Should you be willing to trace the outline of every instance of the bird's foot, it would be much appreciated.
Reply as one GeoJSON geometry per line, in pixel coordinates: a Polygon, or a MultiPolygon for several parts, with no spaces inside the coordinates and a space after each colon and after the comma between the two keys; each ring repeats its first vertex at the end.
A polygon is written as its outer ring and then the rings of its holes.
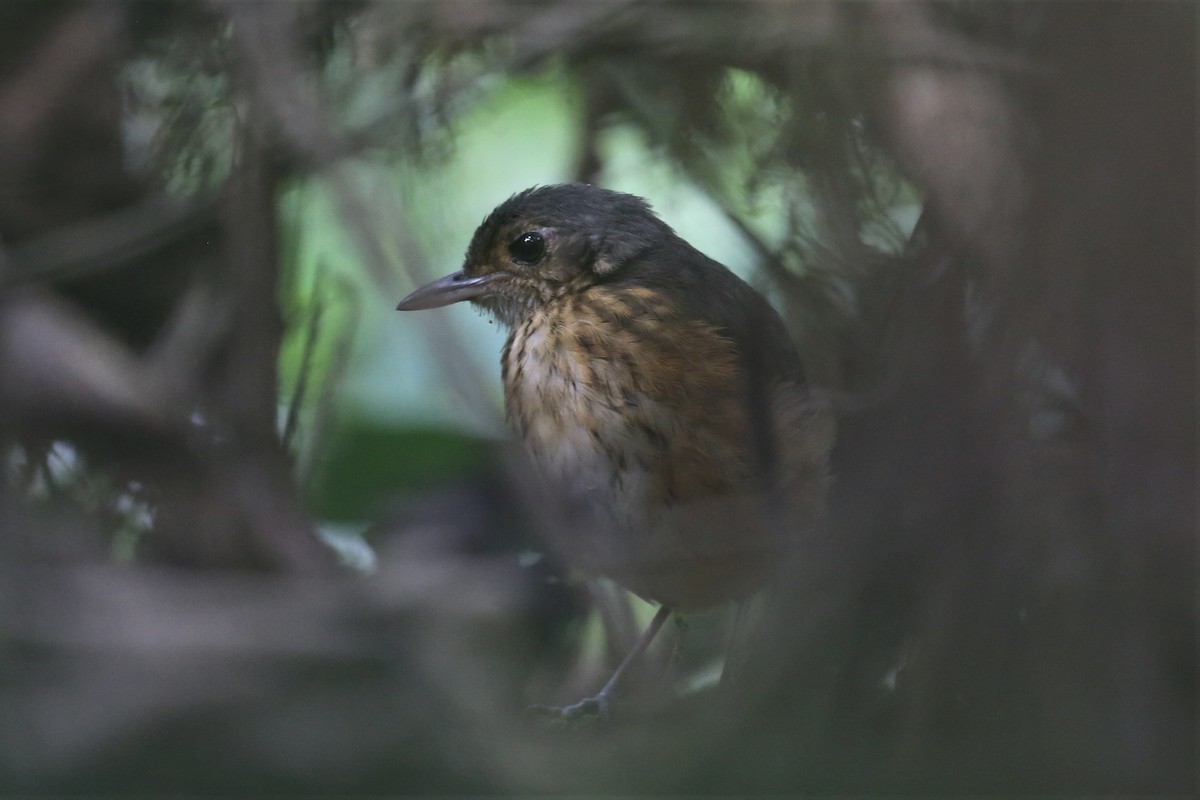
{"type": "Polygon", "coordinates": [[[601,691],[596,695],[567,706],[534,705],[529,707],[529,712],[535,715],[572,721],[590,717],[602,720],[609,718],[612,712],[613,704],[610,694],[606,691],[601,691]]]}
{"type": "Polygon", "coordinates": [[[596,695],[569,706],[561,707],[534,705],[528,710],[532,713],[568,721],[574,721],[587,718],[603,720],[610,717],[615,700],[619,693],[623,675],[630,666],[645,650],[665,621],[672,614],[670,607],[662,606],[656,613],[650,624],[642,634],[632,650],[617,668],[602,689],[596,695]]]}

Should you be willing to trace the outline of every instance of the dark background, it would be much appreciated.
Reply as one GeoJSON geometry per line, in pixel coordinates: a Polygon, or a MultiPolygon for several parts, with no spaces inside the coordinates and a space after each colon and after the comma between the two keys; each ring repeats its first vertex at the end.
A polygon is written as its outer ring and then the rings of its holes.
{"type": "MultiPolygon", "coordinates": [[[[1196,7],[1182,3],[812,3],[218,2],[110,2],[5,3],[0,10],[0,791],[23,794],[192,792],[249,794],[899,792],[1191,794],[1196,789],[1196,7]],[[533,558],[518,457],[504,441],[451,430],[347,422],[338,409],[358,306],[391,308],[411,277],[442,270],[421,249],[420,209],[398,201],[382,221],[345,165],[444,163],[478,104],[531,76],[549,75],[576,98],[571,179],[604,179],[610,132],[629,129],[735,229],[752,278],[783,309],[823,394],[842,415],[829,518],[758,612],[749,681],[730,697],[695,691],[666,708],[575,731],[546,726],[521,715],[524,703],[570,689],[587,609],[602,613],[615,650],[632,613],[624,600],[584,590],[533,558]],[[335,279],[300,281],[295,195],[319,177],[371,289],[356,293],[335,279]],[[331,548],[314,534],[328,519],[374,523],[331,548]],[[337,561],[364,552],[369,576],[337,561]],[[373,102],[354,105],[354,87],[375,87],[373,102]]],[[[420,348],[455,361],[446,326],[426,329],[420,348]]]]}

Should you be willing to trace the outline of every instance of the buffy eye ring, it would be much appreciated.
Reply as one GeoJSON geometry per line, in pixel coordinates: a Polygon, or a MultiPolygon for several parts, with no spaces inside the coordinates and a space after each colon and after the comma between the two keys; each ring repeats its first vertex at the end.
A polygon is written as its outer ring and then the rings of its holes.
{"type": "Polygon", "coordinates": [[[513,259],[519,262],[530,265],[535,264],[542,258],[545,252],[545,240],[541,233],[534,231],[530,231],[522,234],[510,243],[508,247],[509,252],[513,259]]]}

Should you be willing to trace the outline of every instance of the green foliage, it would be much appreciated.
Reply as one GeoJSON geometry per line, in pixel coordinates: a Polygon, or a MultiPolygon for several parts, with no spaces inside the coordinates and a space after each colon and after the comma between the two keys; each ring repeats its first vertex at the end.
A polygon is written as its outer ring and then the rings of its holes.
{"type": "Polygon", "coordinates": [[[220,30],[146,47],[139,57],[127,63],[120,76],[127,102],[125,126],[131,162],[171,194],[190,195],[219,186],[230,174],[236,157],[235,131],[239,115],[230,85],[229,61],[230,31],[220,30]]]}
{"type": "Polygon", "coordinates": [[[367,519],[378,491],[412,484],[404,465],[429,460],[429,473],[450,477],[453,468],[472,469],[461,441],[431,436],[428,425],[497,433],[499,332],[465,308],[444,309],[438,336],[456,336],[454,347],[430,336],[432,318],[396,317],[391,307],[411,286],[455,269],[475,225],[499,200],[528,185],[569,180],[587,137],[593,133],[605,184],[646,196],[684,237],[755,282],[802,324],[796,330],[816,375],[836,378],[840,333],[852,326],[863,269],[862,252],[898,253],[915,218],[916,196],[870,149],[855,124],[819,106],[833,100],[813,94],[806,108],[755,73],[731,68],[702,83],[711,91],[707,124],[673,133],[670,124],[685,125],[694,102],[677,97],[665,128],[645,125],[672,93],[644,70],[618,71],[615,80],[633,101],[631,114],[610,117],[596,132],[584,129],[586,80],[566,63],[554,62],[534,73],[506,77],[488,72],[498,54],[484,51],[422,54],[402,46],[391,49],[378,67],[366,69],[345,50],[333,49],[322,73],[325,91],[347,131],[392,130],[375,149],[320,173],[295,180],[281,199],[281,232],[286,278],[280,297],[289,325],[280,361],[282,403],[297,432],[292,442],[303,477],[325,446],[338,453],[331,460],[345,465],[315,483],[313,507],[322,518],[367,519]],[[475,406],[446,391],[446,360],[473,371],[475,406]],[[382,427],[385,445],[357,460],[345,456],[367,443],[342,441],[365,422],[382,427]],[[493,409],[493,421],[478,418],[480,398],[493,409]],[[833,186],[827,176],[843,166],[849,178],[833,186]],[[387,90],[405,79],[410,93],[399,97],[387,90]],[[836,213],[849,209],[852,226],[842,230],[836,213]],[[394,131],[406,119],[407,133],[394,131]]]}
{"type": "Polygon", "coordinates": [[[52,551],[61,545],[68,549],[79,545],[78,518],[85,519],[110,542],[110,554],[116,561],[126,562],[134,560],[139,542],[153,527],[154,512],[140,483],[120,480],[90,463],[76,447],[65,441],[54,441],[39,447],[12,446],[4,455],[4,477],[8,484],[20,488],[28,510],[39,520],[44,538],[38,545],[52,551]]]}
{"type": "MultiPolygon", "coordinates": [[[[468,309],[446,309],[441,327],[394,315],[393,304],[415,284],[455,269],[474,226],[498,201],[527,186],[575,179],[587,157],[598,159],[597,181],[646,196],[682,235],[765,291],[789,316],[815,375],[837,382],[845,335],[867,303],[858,295],[874,266],[899,253],[915,219],[918,197],[866,141],[858,108],[838,89],[848,76],[813,69],[794,71],[791,84],[779,87],[769,73],[709,64],[678,81],[673,65],[638,59],[580,60],[548,53],[531,63],[504,37],[485,37],[466,47],[416,34],[382,6],[363,15],[337,14],[296,83],[326,117],[318,121],[347,148],[343,158],[289,175],[279,199],[280,305],[287,325],[279,360],[280,424],[318,516],[348,520],[369,519],[378,492],[413,482],[401,465],[430,460],[430,475],[471,468],[467,434],[433,436],[432,428],[500,434],[496,360],[502,337],[468,309]],[[367,453],[357,431],[375,429],[390,450],[367,453]],[[449,380],[454,371],[473,371],[473,377],[449,380]],[[383,463],[397,464],[395,475],[384,475],[383,463]]],[[[172,192],[191,194],[217,186],[237,160],[236,123],[276,125],[257,99],[231,80],[238,60],[229,28],[217,26],[146,45],[124,71],[134,160],[172,192]]]]}
{"type": "MultiPolygon", "coordinates": [[[[837,382],[842,337],[864,305],[858,294],[870,265],[899,252],[915,219],[918,197],[867,142],[857,110],[837,91],[836,75],[798,71],[795,84],[780,88],[762,73],[730,67],[700,69],[682,83],[665,80],[672,68],[651,62],[611,60],[601,67],[548,56],[532,70],[511,70],[521,54],[500,37],[458,48],[349,14],[330,30],[301,83],[328,117],[320,122],[349,146],[348,156],[314,171],[292,173],[279,200],[282,277],[278,296],[287,327],[280,354],[280,423],[317,513],[347,520],[369,518],[375,491],[410,481],[403,472],[382,479],[369,460],[344,466],[374,488],[359,490],[335,471],[314,481],[314,464],[340,460],[364,443],[343,441],[370,420],[393,449],[369,458],[403,464],[431,457],[435,474],[466,463],[460,441],[430,438],[430,427],[498,433],[497,331],[465,309],[446,309],[453,347],[431,339],[429,323],[395,318],[392,304],[415,284],[454,269],[475,225],[500,199],[532,184],[572,180],[589,150],[599,159],[598,181],[646,196],[686,238],[760,287],[791,317],[815,374],[837,382]],[[447,390],[447,362],[475,372],[475,404],[447,390]],[[587,110],[596,90],[606,93],[611,111],[593,119],[587,110]],[[479,416],[490,405],[493,419],[479,416]]],[[[229,79],[235,58],[229,29],[213,27],[172,46],[149,44],[124,72],[135,160],[172,192],[191,194],[220,184],[236,160],[235,124],[253,98],[241,98],[229,79]]]]}
{"type": "Polygon", "coordinates": [[[311,499],[312,510],[319,518],[338,521],[358,520],[380,510],[389,498],[485,471],[489,463],[490,445],[485,441],[452,431],[406,426],[396,426],[365,419],[344,420],[331,439],[331,446],[320,466],[311,499]]]}

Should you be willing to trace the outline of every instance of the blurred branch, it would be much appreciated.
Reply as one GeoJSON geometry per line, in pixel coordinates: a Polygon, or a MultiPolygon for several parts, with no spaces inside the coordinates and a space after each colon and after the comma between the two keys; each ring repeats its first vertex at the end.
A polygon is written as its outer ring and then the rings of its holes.
{"type": "Polygon", "coordinates": [[[512,565],[482,558],[470,563],[421,552],[388,552],[376,580],[325,579],[75,564],[0,563],[0,600],[6,681],[0,692],[0,787],[58,793],[151,791],[168,793],[182,785],[207,793],[239,793],[254,785],[271,794],[295,785],[338,794],[411,787],[414,771],[424,766],[439,786],[460,786],[454,770],[435,766],[442,749],[498,706],[516,675],[513,649],[478,633],[512,628],[522,601],[512,565]],[[214,729],[222,731],[219,758],[207,744],[214,729]],[[463,588],[452,595],[432,590],[446,582],[463,588]],[[323,721],[307,721],[314,711],[323,721]]]}
{"type": "Polygon", "coordinates": [[[174,418],[168,409],[161,381],[121,345],[73,312],[66,304],[43,290],[29,290],[0,297],[0,402],[8,425],[57,428],[68,425],[77,429],[91,425],[129,430],[143,429],[162,433],[168,431],[174,418]]]}
{"type": "Polygon", "coordinates": [[[217,203],[215,198],[181,201],[155,197],[108,213],[94,216],[73,224],[61,226],[32,239],[13,246],[0,254],[0,292],[16,287],[38,283],[59,283],[127,267],[175,242],[206,232],[211,235],[215,227],[217,203]]]}
{"type": "MultiPolygon", "coordinates": [[[[5,686],[0,709],[0,776],[13,791],[360,791],[461,791],[885,792],[1188,791],[1194,786],[1196,481],[1195,398],[1195,16],[1185,4],[744,3],[389,2],[46,3],[0,5],[0,356],[0,444],[9,479],[0,484],[0,619],[5,686]],[[882,376],[875,393],[845,406],[828,527],[809,530],[766,619],[743,692],[690,698],[651,718],[630,718],[596,736],[564,737],[516,722],[537,632],[516,614],[524,595],[507,552],[491,505],[455,501],[448,520],[478,515],[476,537],[438,523],[404,525],[375,582],[223,574],[218,567],[321,571],[331,563],[297,497],[296,471],[279,439],[278,187],[289,175],[319,174],[378,288],[399,295],[398,258],[414,281],[432,274],[406,208],[381,206],[356,185],[346,161],[403,126],[395,159],[419,159],[422,131],[438,142],[494,81],[552,62],[589,83],[582,172],[599,171],[595,132],[617,113],[678,159],[743,235],[773,279],[806,289],[788,259],[817,259],[802,277],[828,278],[850,347],[829,349],[882,376]],[[117,75],[124,60],[147,45],[198,51],[214,82],[184,97],[226,104],[238,119],[229,179],[215,197],[162,201],[129,172],[117,75]],[[761,116],[725,120],[753,141],[746,171],[780,169],[788,228],[781,248],[757,235],[712,171],[714,96],[732,67],[768,88],[761,116]],[[321,71],[340,22],[366,19],[377,43],[404,51],[379,84],[401,96],[347,133],[321,71]],[[928,202],[906,253],[876,264],[859,224],[877,211],[880,164],[895,162],[928,202]],[[140,558],[202,568],[193,571],[81,566],[112,540],[103,514],[123,500],[149,503],[154,515],[140,558]],[[990,14],[1027,14],[1035,21],[1013,42],[989,30],[990,14]],[[100,499],[71,505],[66,463],[96,480],[100,499]],[[816,198],[825,217],[813,224],[798,208],[816,198]],[[50,483],[43,507],[28,499],[50,483]],[[52,568],[47,551],[75,563],[52,568]]],[[[435,316],[427,330],[459,395],[486,406],[453,325],[435,316]]],[[[527,501],[530,528],[563,524],[554,497],[527,467],[514,465],[502,488],[527,501]]],[[[341,284],[316,299],[285,437],[295,434],[315,339],[341,284]]],[[[313,428],[326,424],[337,380],[324,382],[313,428]]],[[[334,343],[333,375],[346,364],[351,331],[334,343]]],[[[366,55],[341,73],[345,87],[365,78],[366,55]]]]}

